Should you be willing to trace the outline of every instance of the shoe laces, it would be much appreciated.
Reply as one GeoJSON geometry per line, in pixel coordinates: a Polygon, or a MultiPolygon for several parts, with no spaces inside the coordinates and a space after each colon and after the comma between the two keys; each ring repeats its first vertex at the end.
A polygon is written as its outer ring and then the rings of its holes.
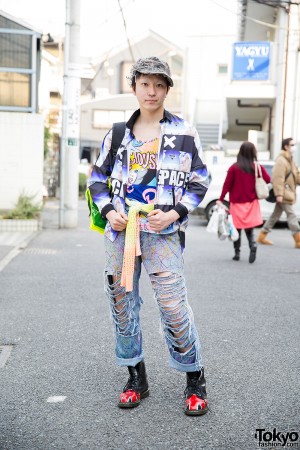
{"type": "Polygon", "coordinates": [[[131,390],[136,390],[138,386],[138,379],[137,375],[130,374],[129,378],[128,379],[127,383],[124,388],[124,391],[131,390]]]}
{"type": "Polygon", "coordinates": [[[201,398],[205,398],[206,395],[205,390],[205,385],[201,385],[202,378],[200,373],[200,376],[189,377],[188,382],[188,384],[184,392],[185,396],[189,397],[194,394],[198,396],[197,397],[201,398]]]}

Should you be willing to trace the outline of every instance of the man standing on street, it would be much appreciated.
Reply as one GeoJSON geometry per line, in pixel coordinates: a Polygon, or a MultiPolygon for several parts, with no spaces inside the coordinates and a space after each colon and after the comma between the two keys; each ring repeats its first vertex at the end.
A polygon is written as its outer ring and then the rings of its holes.
{"type": "Polygon", "coordinates": [[[138,406],[141,400],[149,395],[149,390],[144,359],[139,313],[142,302],[139,292],[139,281],[142,263],[149,276],[159,309],[166,342],[170,356],[170,366],[187,375],[185,410],[186,415],[200,415],[207,412],[208,406],[203,366],[198,335],[188,301],[183,271],[184,232],[188,221],[188,215],[202,200],[208,188],[208,171],[201,158],[202,153],[199,137],[194,127],[164,109],[164,102],[173,84],[168,64],[156,57],[141,58],[132,66],[129,81],[140,107],[126,123],[123,140],[119,146],[116,156],[112,158],[112,129],[108,133],[103,142],[101,151],[89,181],[89,194],[107,223],[105,229],[105,289],[110,305],[116,338],[115,349],[117,365],[128,367],[129,379],[120,396],[118,406],[122,408],[130,408],[138,406]]]}
{"type": "Polygon", "coordinates": [[[295,243],[295,248],[300,248],[300,227],[292,205],[296,202],[296,190],[297,184],[300,184],[300,173],[293,159],[293,153],[295,146],[294,140],[291,138],[287,138],[282,141],[282,150],[276,160],[272,174],[272,181],[274,193],[276,197],[276,204],[273,212],[269,218],[265,223],[257,239],[257,242],[267,245],[271,245],[274,243],[267,238],[267,235],[272,229],[284,211],[286,213],[288,226],[292,233],[295,243]]]}

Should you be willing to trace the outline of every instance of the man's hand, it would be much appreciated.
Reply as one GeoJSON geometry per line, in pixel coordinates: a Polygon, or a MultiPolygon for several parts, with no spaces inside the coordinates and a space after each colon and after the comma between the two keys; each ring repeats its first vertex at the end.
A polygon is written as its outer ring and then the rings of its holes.
{"type": "Polygon", "coordinates": [[[277,204],[278,203],[282,203],[283,201],[283,196],[277,196],[276,199],[277,204]]]}
{"type": "Polygon", "coordinates": [[[106,215],[107,220],[108,219],[113,230],[118,231],[122,231],[126,228],[128,219],[127,215],[123,213],[120,213],[114,210],[110,210],[106,215]]]}
{"type": "Polygon", "coordinates": [[[159,209],[155,209],[148,214],[147,218],[152,231],[156,232],[160,232],[166,228],[180,217],[178,213],[174,210],[170,210],[169,212],[164,212],[159,209]]]}

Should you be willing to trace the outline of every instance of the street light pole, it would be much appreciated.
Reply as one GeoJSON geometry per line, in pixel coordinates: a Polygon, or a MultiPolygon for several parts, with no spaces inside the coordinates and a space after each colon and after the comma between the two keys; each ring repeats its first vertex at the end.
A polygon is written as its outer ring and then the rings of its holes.
{"type": "Polygon", "coordinates": [[[79,162],[80,109],[80,75],[79,71],[80,65],[80,0],[66,0],[66,18],[65,31],[64,54],[64,86],[62,116],[62,132],[60,162],[60,205],[59,224],[60,228],[75,228],[78,223],[78,196],[79,184],[78,180],[79,176],[78,170],[79,162]]]}

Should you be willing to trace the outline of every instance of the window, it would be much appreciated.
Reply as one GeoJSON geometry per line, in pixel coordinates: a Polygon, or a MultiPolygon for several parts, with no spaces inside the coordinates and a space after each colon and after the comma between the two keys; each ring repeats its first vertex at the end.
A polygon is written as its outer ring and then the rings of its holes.
{"type": "Polygon", "coordinates": [[[27,69],[31,69],[32,63],[31,59],[32,55],[32,39],[31,35],[16,34],[0,33],[0,66],[3,67],[16,68],[27,69]]]}
{"type": "Polygon", "coordinates": [[[40,54],[39,51],[39,43],[40,35],[34,31],[26,28],[7,18],[0,16],[0,23],[0,110],[9,111],[23,111],[32,112],[37,110],[37,85],[38,67],[40,54]]]}
{"type": "Polygon", "coordinates": [[[9,106],[30,107],[30,89],[31,79],[30,75],[18,73],[2,72],[0,67],[0,92],[1,106],[9,106]]]}
{"type": "Polygon", "coordinates": [[[218,74],[227,74],[228,72],[228,65],[226,64],[219,64],[218,67],[218,74]]]}

